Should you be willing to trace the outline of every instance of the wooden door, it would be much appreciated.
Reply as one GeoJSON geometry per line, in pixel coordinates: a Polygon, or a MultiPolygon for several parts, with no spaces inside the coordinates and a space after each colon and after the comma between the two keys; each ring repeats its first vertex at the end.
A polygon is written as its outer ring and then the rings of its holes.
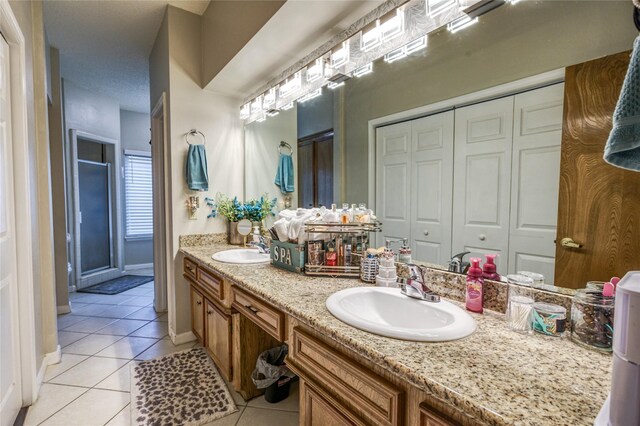
{"type": "Polygon", "coordinates": [[[302,379],[300,381],[300,426],[363,426],[367,424],[322,390],[322,388],[311,384],[302,379]]]}
{"type": "Polygon", "coordinates": [[[206,299],[206,346],[215,363],[227,380],[232,380],[231,373],[231,347],[232,347],[230,335],[231,331],[231,317],[225,314],[210,301],[206,299]]]}
{"type": "Polygon", "coordinates": [[[204,321],[204,298],[201,293],[196,290],[192,285],[191,287],[191,309],[192,331],[196,336],[199,342],[203,343],[205,334],[204,321]]]}
{"type": "Polygon", "coordinates": [[[470,251],[472,256],[480,257],[488,253],[497,253],[500,257],[496,260],[499,274],[506,275],[508,268],[508,255],[510,199],[510,185],[512,153],[514,96],[503,98],[457,109],[455,113],[455,150],[454,173],[453,224],[452,252],[470,251]]]}
{"type": "Polygon", "coordinates": [[[621,169],[607,164],[603,159],[604,147],[612,126],[612,118],[629,62],[629,51],[572,66],[567,68],[565,82],[564,115],[562,137],[556,254],[555,282],[563,287],[583,288],[588,280],[607,280],[613,276],[621,276],[630,270],[640,270],[640,173],[621,169]],[[566,248],[561,245],[562,238],[571,238],[583,246],[580,248],[566,248]]]}
{"type": "Polygon", "coordinates": [[[19,335],[18,290],[16,258],[16,234],[15,219],[12,142],[9,73],[9,46],[0,34],[0,340],[1,344],[0,353],[0,426],[12,425],[22,405],[21,374],[19,335]]]}
{"type": "Polygon", "coordinates": [[[323,206],[329,207],[334,203],[333,162],[333,130],[303,138],[298,141],[298,206],[304,208],[323,206]]]}
{"type": "Polygon", "coordinates": [[[511,184],[511,201],[509,251],[509,273],[525,270],[544,274],[547,283],[554,283],[555,245],[557,222],[557,208],[559,184],[561,135],[563,114],[562,109],[563,102],[564,84],[561,83],[515,95],[515,103],[511,184]]]}
{"type": "Polygon", "coordinates": [[[411,121],[412,134],[410,199],[411,203],[411,242],[413,257],[418,260],[443,265],[448,263],[451,257],[451,237],[452,215],[454,116],[453,110],[411,121]]]}
{"type": "Polygon", "coordinates": [[[411,178],[411,122],[406,122],[378,128],[376,132],[376,206],[375,211],[379,219],[383,224],[382,233],[376,234],[377,240],[377,246],[383,245],[386,239],[409,238],[411,231],[411,206],[410,202],[411,192],[410,188],[411,178]]]}

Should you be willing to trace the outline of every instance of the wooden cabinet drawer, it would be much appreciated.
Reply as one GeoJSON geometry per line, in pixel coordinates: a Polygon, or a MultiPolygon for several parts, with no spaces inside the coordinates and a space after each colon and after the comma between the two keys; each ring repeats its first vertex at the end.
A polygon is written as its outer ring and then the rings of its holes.
{"type": "Polygon", "coordinates": [[[367,423],[378,425],[398,425],[403,424],[404,403],[404,392],[397,388],[386,380],[338,352],[296,326],[292,334],[289,351],[289,363],[295,371],[303,377],[329,391],[333,397],[356,413],[363,419],[367,419],[367,423]]]}
{"type": "Polygon", "coordinates": [[[191,260],[190,259],[185,257],[183,263],[183,273],[185,277],[189,278],[194,281],[198,280],[197,279],[197,267],[196,263],[191,260]]]}
{"type": "Polygon", "coordinates": [[[306,426],[366,426],[366,423],[348,410],[320,388],[317,388],[304,380],[300,380],[300,414],[301,420],[300,424],[306,426]]]}
{"type": "Polygon", "coordinates": [[[205,332],[204,318],[205,300],[202,294],[196,290],[193,286],[190,287],[191,303],[191,311],[192,329],[198,340],[201,344],[204,340],[205,332]]]}
{"type": "Polygon", "coordinates": [[[265,331],[282,343],[285,339],[285,315],[280,311],[267,303],[262,301],[237,287],[233,287],[233,307],[252,321],[261,327],[265,331]]]}
{"type": "Polygon", "coordinates": [[[221,301],[223,298],[223,280],[219,277],[208,270],[207,270],[199,266],[197,268],[197,282],[206,290],[212,295],[216,297],[221,301]]]}
{"type": "Polygon", "coordinates": [[[420,426],[454,426],[458,424],[455,423],[431,409],[423,402],[420,406],[420,426]]]}

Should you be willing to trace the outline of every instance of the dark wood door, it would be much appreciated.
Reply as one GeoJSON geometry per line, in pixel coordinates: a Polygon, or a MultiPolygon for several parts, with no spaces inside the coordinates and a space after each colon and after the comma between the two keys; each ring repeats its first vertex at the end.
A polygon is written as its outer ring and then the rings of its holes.
{"type": "Polygon", "coordinates": [[[629,62],[629,51],[568,67],[566,71],[563,129],[562,140],[559,202],[555,275],[556,283],[564,287],[583,288],[589,280],[607,281],[613,276],[621,276],[630,270],[640,270],[640,173],[624,170],[607,164],[603,159],[604,147],[612,126],[612,118],[629,62]],[[565,247],[561,241],[566,238],[570,238],[583,247],[577,248],[565,247]]]}
{"type": "Polygon", "coordinates": [[[329,207],[334,202],[333,193],[333,131],[328,131],[298,140],[298,206],[303,208],[316,207],[322,205],[329,207]]]}

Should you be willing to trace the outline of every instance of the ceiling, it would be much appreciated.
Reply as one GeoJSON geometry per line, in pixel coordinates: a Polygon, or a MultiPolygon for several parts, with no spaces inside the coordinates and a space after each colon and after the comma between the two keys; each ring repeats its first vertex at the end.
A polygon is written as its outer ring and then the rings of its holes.
{"type": "Polygon", "coordinates": [[[244,99],[267,82],[329,40],[346,29],[356,21],[381,4],[384,0],[288,0],[244,47],[206,87],[209,90],[244,99]]]}
{"type": "Polygon", "coordinates": [[[169,4],[201,15],[207,8],[209,0],[170,1],[164,0],[45,0],[44,5],[44,16],[46,31],[51,45],[59,49],[60,53],[61,75],[83,87],[109,96],[119,101],[122,109],[140,112],[149,112],[149,87],[148,58],[164,15],[165,8],[169,4]]]}

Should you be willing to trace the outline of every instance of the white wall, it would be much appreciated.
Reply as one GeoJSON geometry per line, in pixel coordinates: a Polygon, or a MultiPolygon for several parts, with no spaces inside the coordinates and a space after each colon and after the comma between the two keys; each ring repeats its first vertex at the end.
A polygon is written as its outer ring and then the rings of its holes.
{"type": "MultiPolygon", "coordinates": [[[[245,199],[258,198],[266,193],[278,199],[277,211],[282,210],[284,206],[283,194],[274,182],[280,156],[278,149],[281,140],[291,144],[293,152],[294,174],[294,184],[295,190],[292,194],[292,201],[291,205],[295,208],[298,204],[297,197],[297,177],[298,173],[297,166],[297,106],[289,110],[280,112],[276,117],[272,117],[263,122],[254,122],[244,126],[245,162],[245,199]]],[[[285,147],[283,152],[289,152],[285,147]]]]}
{"type": "MultiPolygon", "coordinates": [[[[148,114],[124,110],[120,110],[120,127],[121,131],[120,140],[122,151],[127,150],[141,151],[150,153],[151,149],[150,140],[151,136],[150,127],[150,115],[148,114]]],[[[127,240],[125,236],[124,245],[124,255],[125,269],[135,265],[145,265],[153,263],[153,238],[141,240],[127,240]]],[[[122,200],[123,209],[126,211],[125,195],[123,189],[122,200]]],[[[123,220],[123,230],[125,225],[123,220]]],[[[124,189],[124,180],[122,186],[124,189]]],[[[122,163],[124,166],[124,159],[122,163]]]]}

